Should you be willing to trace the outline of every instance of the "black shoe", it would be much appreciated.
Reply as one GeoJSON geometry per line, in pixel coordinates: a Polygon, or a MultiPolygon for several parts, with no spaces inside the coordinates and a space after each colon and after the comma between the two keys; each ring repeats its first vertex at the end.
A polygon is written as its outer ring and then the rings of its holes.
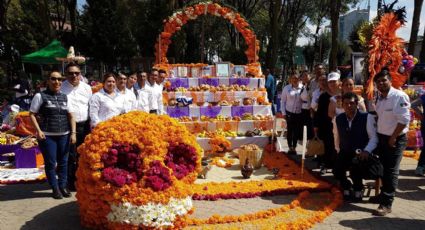
{"type": "Polygon", "coordinates": [[[344,201],[350,201],[351,199],[351,191],[349,190],[343,190],[343,197],[344,201]]]}
{"type": "Polygon", "coordinates": [[[63,199],[63,197],[61,191],[60,192],[59,188],[55,187],[57,188],[53,188],[52,198],[53,197],[55,199],[63,199]]]}
{"type": "Polygon", "coordinates": [[[390,213],[392,212],[391,207],[389,206],[379,205],[378,209],[376,209],[373,213],[373,215],[380,216],[385,216],[390,213]]]}
{"type": "Polygon", "coordinates": [[[70,191],[66,188],[59,188],[60,191],[64,198],[65,197],[71,197],[72,195],[70,191]]]}
{"type": "Polygon", "coordinates": [[[323,166],[324,165],[320,166],[320,175],[325,175],[327,171],[325,167],[323,166]]]}
{"type": "Polygon", "coordinates": [[[373,196],[369,198],[368,202],[371,203],[377,204],[381,203],[381,201],[382,199],[380,195],[376,195],[378,196],[373,196]]]}
{"type": "Polygon", "coordinates": [[[362,191],[354,191],[352,199],[353,202],[361,202],[362,200],[362,191]]]}

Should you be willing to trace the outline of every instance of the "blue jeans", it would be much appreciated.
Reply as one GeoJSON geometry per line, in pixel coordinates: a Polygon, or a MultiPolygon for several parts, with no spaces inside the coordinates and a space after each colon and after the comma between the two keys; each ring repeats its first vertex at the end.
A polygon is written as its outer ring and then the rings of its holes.
{"type": "Polygon", "coordinates": [[[65,135],[57,136],[46,136],[46,139],[39,141],[39,145],[44,159],[45,165],[45,171],[47,179],[49,183],[52,188],[60,187],[61,188],[65,188],[67,184],[68,157],[69,155],[69,145],[70,141],[69,134],[65,135]],[[55,177],[57,172],[58,179],[55,177]]]}

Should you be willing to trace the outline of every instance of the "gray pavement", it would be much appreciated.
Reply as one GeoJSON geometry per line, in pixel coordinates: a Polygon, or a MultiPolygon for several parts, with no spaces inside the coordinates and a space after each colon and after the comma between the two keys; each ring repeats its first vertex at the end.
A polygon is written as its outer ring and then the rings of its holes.
{"type": "MultiPolygon", "coordinates": [[[[399,187],[396,199],[393,206],[393,212],[386,217],[374,217],[369,213],[378,206],[366,203],[366,197],[363,203],[346,203],[337,210],[322,223],[315,225],[312,229],[425,229],[425,178],[418,178],[413,175],[417,161],[409,158],[403,158],[401,166],[401,173],[399,187]]],[[[50,199],[50,191],[46,182],[37,184],[5,185],[0,185],[0,230],[6,230],[25,229],[23,230],[83,229],[79,222],[78,207],[76,203],[75,196],[61,200],[50,199]]],[[[195,211],[194,216],[198,218],[205,218],[214,214],[235,215],[244,214],[276,207],[290,202],[296,196],[288,196],[262,197],[250,199],[219,201],[195,201],[195,211]]],[[[309,158],[306,165],[311,167],[315,164],[309,158]]],[[[324,178],[332,179],[332,175],[328,173],[324,178]]]]}

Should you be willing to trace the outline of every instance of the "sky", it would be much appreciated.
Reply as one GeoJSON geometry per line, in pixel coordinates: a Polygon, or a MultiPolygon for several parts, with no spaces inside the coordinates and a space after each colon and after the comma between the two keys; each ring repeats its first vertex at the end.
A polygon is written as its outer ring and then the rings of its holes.
{"type": "MultiPolygon", "coordinates": [[[[410,35],[414,8],[414,0],[399,0],[395,7],[396,8],[406,6],[406,22],[404,26],[397,31],[397,35],[407,41],[410,39],[410,35]]],[[[425,22],[425,4],[423,4],[421,12],[420,23],[418,35],[423,35],[425,22]]],[[[370,0],[371,9],[370,10],[370,20],[376,17],[377,13],[377,0],[370,0]]],[[[368,4],[368,0],[361,0],[359,4],[351,10],[357,9],[358,6],[361,9],[366,9],[368,4]]],[[[308,43],[309,39],[305,37],[298,38],[297,45],[303,45],[308,43]]],[[[314,25],[307,25],[312,33],[315,29],[314,25]]],[[[387,3],[393,2],[393,0],[383,0],[387,3]]],[[[329,21],[324,25],[330,25],[329,21]]]]}
{"type": "MultiPolygon", "coordinates": [[[[404,27],[400,28],[397,32],[398,36],[402,37],[404,40],[408,41],[410,37],[414,7],[414,0],[399,0],[395,8],[404,6],[406,7],[407,17],[407,21],[404,27]]],[[[418,35],[423,35],[425,22],[425,2],[421,10],[420,25],[418,35]]],[[[377,13],[377,0],[370,0],[371,9],[370,14],[370,20],[376,17],[377,13]]],[[[361,0],[359,4],[353,8],[353,10],[359,7],[363,9],[367,8],[368,0],[361,0]]],[[[297,42],[297,45],[303,45],[308,43],[309,39],[305,37],[300,37],[297,42]]],[[[77,0],[77,2],[79,9],[82,9],[82,5],[85,4],[86,0],[77,0]]],[[[312,33],[316,27],[314,25],[307,25],[312,33]]],[[[383,0],[388,3],[390,3],[394,0],[383,0]]],[[[329,21],[324,25],[329,25],[330,23],[329,21]]]]}

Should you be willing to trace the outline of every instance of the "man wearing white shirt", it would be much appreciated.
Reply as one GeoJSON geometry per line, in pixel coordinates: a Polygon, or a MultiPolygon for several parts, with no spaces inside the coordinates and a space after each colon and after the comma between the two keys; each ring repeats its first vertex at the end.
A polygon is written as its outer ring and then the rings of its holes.
{"type": "Polygon", "coordinates": [[[122,97],[124,113],[126,113],[135,110],[137,106],[137,102],[135,94],[126,87],[127,81],[127,76],[121,73],[119,73],[117,77],[117,90],[119,94],[120,97],[122,97]]]}
{"type": "Polygon", "coordinates": [[[138,71],[136,75],[137,79],[137,81],[134,85],[133,87],[137,90],[142,89],[140,88],[144,88],[145,85],[148,77],[147,73],[145,72],[138,71]]]}
{"type": "Polygon", "coordinates": [[[158,72],[159,74],[158,78],[156,82],[161,88],[161,92],[162,91],[164,86],[164,82],[167,76],[167,74],[165,70],[160,69],[158,72]]]}
{"type": "Polygon", "coordinates": [[[73,113],[76,124],[76,144],[70,146],[70,153],[68,161],[68,188],[71,190],[75,190],[75,175],[78,165],[78,154],[76,150],[84,141],[85,137],[90,131],[89,118],[88,114],[89,106],[89,101],[92,95],[92,90],[90,86],[84,82],[80,80],[80,68],[76,63],[71,63],[67,65],[65,75],[67,80],[63,82],[61,88],[61,92],[67,95],[69,111],[73,113]]]}
{"type": "Polygon", "coordinates": [[[391,76],[388,70],[385,68],[375,76],[374,80],[377,88],[380,94],[376,104],[376,112],[378,117],[377,124],[377,130],[379,142],[378,147],[379,156],[384,169],[384,174],[382,180],[382,185],[381,192],[377,198],[369,201],[379,203],[379,207],[373,214],[380,216],[384,216],[389,213],[391,213],[391,209],[398,183],[399,167],[403,152],[405,150],[407,142],[407,138],[406,134],[408,130],[408,125],[410,121],[410,103],[409,98],[403,91],[395,89],[391,85],[391,76]]]}
{"type": "Polygon", "coordinates": [[[154,69],[152,69],[148,77],[148,82],[147,80],[146,85],[147,89],[151,92],[150,98],[149,113],[157,114],[162,115],[160,114],[164,114],[164,109],[162,95],[162,90],[161,88],[156,82],[159,75],[158,70],[154,69]]]}

